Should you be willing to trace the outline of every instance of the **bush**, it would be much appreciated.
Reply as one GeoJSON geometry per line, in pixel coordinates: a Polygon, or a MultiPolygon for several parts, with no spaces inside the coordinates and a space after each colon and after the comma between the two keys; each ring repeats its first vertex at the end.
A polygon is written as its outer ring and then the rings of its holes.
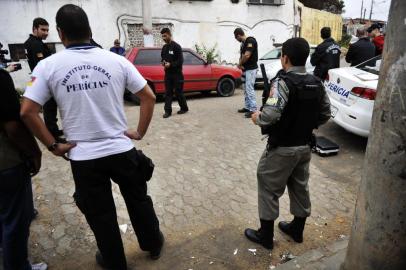
{"type": "Polygon", "coordinates": [[[343,35],[341,40],[338,43],[341,47],[348,48],[352,37],[351,35],[345,34],[347,35],[343,35]]]}
{"type": "Polygon", "coordinates": [[[220,59],[220,56],[217,50],[217,44],[210,48],[203,44],[204,45],[201,45],[195,44],[195,49],[198,54],[206,61],[210,64],[213,63],[218,63],[220,59]]]}

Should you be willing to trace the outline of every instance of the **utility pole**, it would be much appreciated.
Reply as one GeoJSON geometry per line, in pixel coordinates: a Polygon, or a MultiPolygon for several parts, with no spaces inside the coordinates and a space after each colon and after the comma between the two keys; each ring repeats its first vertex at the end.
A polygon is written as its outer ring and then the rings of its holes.
{"type": "Polygon", "coordinates": [[[371,0],[371,7],[370,12],[369,19],[371,22],[373,12],[374,0],[371,0]]]}
{"type": "Polygon", "coordinates": [[[364,8],[363,21],[364,23],[365,21],[366,8],[364,8]]]}
{"type": "Polygon", "coordinates": [[[143,24],[143,28],[144,46],[147,47],[152,47],[154,44],[153,36],[152,31],[153,27],[152,22],[152,17],[151,0],[142,0],[142,8],[143,24]]]}
{"type": "Polygon", "coordinates": [[[395,270],[406,269],[406,258],[405,254],[406,246],[406,126],[406,45],[406,25],[404,19],[406,12],[406,0],[392,0],[380,74],[377,95],[374,106],[371,129],[362,173],[362,177],[358,194],[350,238],[345,261],[342,266],[342,270],[395,270]]]}
{"type": "Polygon", "coordinates": [[[363,8],[364,0],[362,0],[361,7],[360,24],[362,22],[363,12],[363,8]]]}

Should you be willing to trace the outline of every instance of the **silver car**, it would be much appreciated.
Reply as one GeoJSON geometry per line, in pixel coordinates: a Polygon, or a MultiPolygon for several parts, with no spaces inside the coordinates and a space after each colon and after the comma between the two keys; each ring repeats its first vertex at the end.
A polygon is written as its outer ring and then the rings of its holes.
{"type": "MultiPolygon", "coordinates": [[[[271,79],[275,77],[278,71],[282,69],[282,65],[281,64],[280,59],[282,52],[282,47],[278,47],[274,49],[273,49],[260,58],[258,62],[258,66],[260,67],[260,64],[264,64],[266,72],[268,79],[271,79]]],[[[312,66],[310,62],[310,58],[311,54],[313,54],[316,48],[316,45],[310,45],[310,53],[305,66],[308,73],[313,73],[314,67],[315,66],[312,66]]],[[[263,86],[264,81],[263,78],[262,73],[260,68],[259,67],[257,72],[256,79],[256,83],[255,81],[256,86],[263,86]]]]}

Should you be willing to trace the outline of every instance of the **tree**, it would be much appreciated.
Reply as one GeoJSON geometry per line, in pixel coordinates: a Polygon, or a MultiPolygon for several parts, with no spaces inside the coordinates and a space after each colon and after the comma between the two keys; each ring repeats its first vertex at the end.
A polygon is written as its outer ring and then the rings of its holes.
{"type": "Polygon", "coordinates": [[[406,25],[404,17],[406,13],[406,0],[392,0],[379,82],[377,96],[375,103],[372,124],[356,206],[350,239],[346,258],[342,268],[346,270],[391,270],[406,269],[406,153],[406,45],[406,25]]]}
{"type": "Polygon", "coordinates": [[[302,3],[307,7],[313,8],[316,9],[323,10],[337,14],[340,14],[344,12],[344,9],[345,5],[343,0],[327,0],[323,1],[317,0],[298,0],[302,3]]]}

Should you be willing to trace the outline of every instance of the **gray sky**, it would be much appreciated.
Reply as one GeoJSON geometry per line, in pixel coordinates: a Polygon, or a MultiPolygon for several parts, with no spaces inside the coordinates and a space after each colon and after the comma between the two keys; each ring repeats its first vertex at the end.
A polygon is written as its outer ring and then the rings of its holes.
{"type": "MultiPolygon", "coordinates": [[[[375,4],[373,10],[372,19],[387,20],[389,12],[391,0],[374,0],[375,4]]],[[[345,12],[343,15],[344,17],[359,18],[361,14],[361,6],[362,0],[344,0],[345,4],[345,12]]],[[[369,18],[371,3],[372,0],[364,0],[364,8],[366,8],[367,9],[365,17],[368,19],[369,18]]]]}

